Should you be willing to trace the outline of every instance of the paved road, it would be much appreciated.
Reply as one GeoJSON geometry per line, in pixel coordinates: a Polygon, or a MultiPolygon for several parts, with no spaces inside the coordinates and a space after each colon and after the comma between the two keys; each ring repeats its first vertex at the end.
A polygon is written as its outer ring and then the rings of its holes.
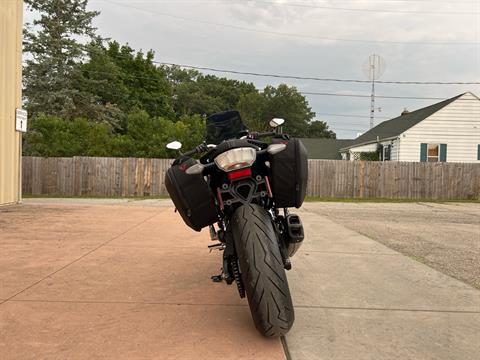
{"type": "MultiPolygon", "coordinates": [[[[220,253],[208,254],[206,247],[209,243],[207,232],[197,233],[188,230],[172,210],[168,201],[86,201],[70,200],[57,204],[55,200],[30,200],[23,206],[0,209],[0,353],[4,359],[27,358],[67,358],[286,359],[281,341],[261,338],[253,327],[246,302],[239,300],[234,288],[210,282],[208,277],[219,270],[220,253]]],[[[307,204],[302,212],[308,240],[294,259],[294,269],[288,273],[296,308],[296,322],[286,341],[290,358],[296,359],[477,359],[480,352],[480,291],[428,267],[319,214],[315,205],[307,204]]]]}

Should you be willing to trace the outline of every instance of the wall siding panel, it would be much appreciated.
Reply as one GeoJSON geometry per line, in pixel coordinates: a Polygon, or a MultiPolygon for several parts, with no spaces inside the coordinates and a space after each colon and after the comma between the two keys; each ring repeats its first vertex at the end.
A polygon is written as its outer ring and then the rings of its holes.
{"type": "Polygon", "coordinates": [[[22,25],[23,2],[19,0],[11,0],[9,1],[0,1],[0,205],[16,203],[20,200],[20,175],[20,151],[21,137],[19,133],[15,131],[15,109],[22,106],[21,93],[22,25]]]}

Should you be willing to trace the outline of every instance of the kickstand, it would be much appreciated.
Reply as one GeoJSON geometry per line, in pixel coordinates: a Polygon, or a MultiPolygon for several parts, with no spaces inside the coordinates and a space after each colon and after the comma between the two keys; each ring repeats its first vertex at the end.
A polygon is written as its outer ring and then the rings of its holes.
{"type": "Polygon", "coordinates": [[[223,273],[224,275],[223,270],[222,268],[222,272],[218,275],[215,275],[211,276],[211,280],[214,282],[222,282],[224,278],[223,273]]]}

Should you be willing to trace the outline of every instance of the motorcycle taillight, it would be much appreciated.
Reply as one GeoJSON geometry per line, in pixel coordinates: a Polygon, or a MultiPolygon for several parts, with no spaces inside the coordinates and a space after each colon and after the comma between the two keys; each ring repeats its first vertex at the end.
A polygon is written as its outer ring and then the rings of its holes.
{"type": "Polygon", "coordinates": [[[229,180],[235,180],[240,178],[249,177],[252,175],[251,169],[249,168],[246,168],[238,170],[229,172],[228,175],[229,180]]]}

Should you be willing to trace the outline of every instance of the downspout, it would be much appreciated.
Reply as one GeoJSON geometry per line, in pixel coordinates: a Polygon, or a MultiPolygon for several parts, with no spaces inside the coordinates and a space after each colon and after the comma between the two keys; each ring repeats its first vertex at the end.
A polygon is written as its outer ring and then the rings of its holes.
{"type": "Polygon", "coordinates": [[[400,160],[400,136],[397,137],[398,142],[397,149],[397,162],[401,161],[400,160]]]}
{"type": "Polygon", "coordinates": [[[377,149],[376,151],[379,156],[379,159],[380,157],[383,163],[384,160],[384,156],[383,147],[381,153],[379,153],[380,144],[379,140],[379,136],[377,135],[376,141],[377,149]]]}

